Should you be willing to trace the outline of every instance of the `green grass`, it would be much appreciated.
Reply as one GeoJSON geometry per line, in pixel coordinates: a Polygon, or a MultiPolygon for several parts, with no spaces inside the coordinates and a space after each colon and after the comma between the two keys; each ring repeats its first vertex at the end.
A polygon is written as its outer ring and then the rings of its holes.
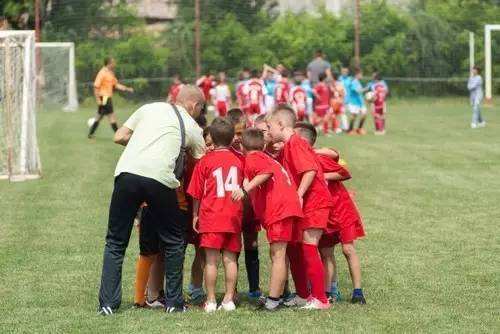
{"type": "MultiPolygon", "coordinates": [[[[207,315],[197,310],[181,315],[166,315],[162,311],[132,310],[134,262],[138,253],[137,234],[133,233],[124,266],[123,303],[119,314],[111,319],[95,315],[109,202],[113,183],[113,171],[122,148],[111,143],[111,129],[103,122],[93,143],[86,139],[86,119],[92,115],[91,109],[82,109],[76,113],[64,113],[58,110],[38,113],[39,138],[43,167],[43,179],[21,183],[0,182],[0,333],[101,333],[260,332],[288,333],[355,332],[500,332],[500,235],[498,228],[500,213],[500,115],[496,109],[485,109],[488,128],[475,130],[469,129],[470,113],[466,99],[391,101],[387,136],[321,138],[321,144],[338,148],[348,163],[354,178],[348,185],[355,193],[369,235],[356,245],[362,260],[363,284],[369,305],[361,307],[342,302],[327,312],[306,312],[287,310],[274,314],[256,313],[246,302],[233,314],[220,313],[207,315]]],[[[345,260],[337,249],[342,294],[347,297],[351,291],[345,260]]],[[[262,287],[267,285],[268,271],[267,246],[262,242],[262,287]]],[[[122,122],[132,110],[132,106],[117,107],[122,122]]],[[[240,290],[246,290],[245,267],[241,266],[240,290]]],[[[193,252],[189,247],[187,261],[191,261],[193,252]]]]}

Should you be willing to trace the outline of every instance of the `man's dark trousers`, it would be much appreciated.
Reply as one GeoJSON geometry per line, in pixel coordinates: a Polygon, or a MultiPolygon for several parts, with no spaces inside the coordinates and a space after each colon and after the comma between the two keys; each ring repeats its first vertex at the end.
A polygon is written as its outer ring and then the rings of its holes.
{"type": "Polygon", "coordinates": [[[129,173],[121,173],[115,180],[114,189],[110,205],[109,218],[104,254],[99,301],[101,307],[106,306],[116,309],[120,306],[122,294],[121,283],[122,267],[126,249],[128,245],[134,220],[141,203],[146,202],[154,215],[155,225],[165,257],[165,290],[167,307],[174,306],[180,307],[184,305],[182,289],[183,281],[183,269],[185,245],[185,226],[178,205],[176,191],[153,179],[129,173]]]}

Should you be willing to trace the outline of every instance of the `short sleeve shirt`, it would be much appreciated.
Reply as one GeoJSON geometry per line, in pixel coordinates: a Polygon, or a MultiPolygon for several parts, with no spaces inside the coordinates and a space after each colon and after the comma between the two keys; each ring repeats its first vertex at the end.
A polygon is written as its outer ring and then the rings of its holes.
{"type": "Polygon", "coordinates": [[[327,70],[331,68],[331,66],[329,62],[321,58],[316,58],[308,64],[307,69],[308,72],[310,72],[311,76],[310,80],[312,81],[312,84],[316,84],[319,80],[319,74],[326,72],[327,70]]]}
{"type": "Polygon", "coordinates": [[[94,82],[94,86],[97,90],[99,96],[112,97],[114,88],[118,82],[113,72],[105,67],[103,67],[98,73],[94,82]]]}
{"type": "MultiPolygon", "coordinates": [[[[133,131],[132,135],[119,160],[115,170],[115,177],[121,173],[126,172],[154,179],[172,189],[179,187],[180,183],[175,177],[174,172],[176,161],[179,155],[181,144],[181,134],[179,120],[171,105],[163,102],[158,102],[145,105],[135,111],[123,125],[133,131]]],[[[181,107],[177,107],[184,122],[187,148],[193,159],[199,159],[205,154],[205,144],[201,129],[192,117],[181,107]]]]}

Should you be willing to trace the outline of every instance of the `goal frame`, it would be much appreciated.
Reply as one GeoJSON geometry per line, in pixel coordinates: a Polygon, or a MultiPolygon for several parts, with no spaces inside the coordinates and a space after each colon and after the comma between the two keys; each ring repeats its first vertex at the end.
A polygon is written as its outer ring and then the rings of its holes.
{"type": "Polygon", "coordinates": [[[78,108],[78,100],[76,83],[75,64],[75,46],[73,42],[36,42],[35,45],[35,49],[50,48],[66,48],[69,50],[68,61],[69,71],[67,92],[68,96],[68,101],[63,110],[67,112],[75,112],[78,108]]]}
{"type": "MultiPolygon", "coordinates": [[[[28,80],[24,79],[23,82],[23,92],[21,112],[20,156],[19,159],[20,173],[15,175],[12,174],[10,166],[8,168],[8,175],[0,175],[0,179],[7,179],[11,181],[21,181],[40,178],[41,176],[41,168],[40,157],[38,152],[38,148],[36,148],[37,168],[38,174],[28,174],[26,162],[27,160],[27,143],[29,132],[28,117],[29,119],[30,106],[29,95],[34,100],[36,93],[36,85],[30,86],[28,80]]],[[[24,78],[29,77],[29,73],[33,71],[35,62],[35,31],[29,30],[0,30],[0,38],[7,38],[11,36],[17,36],[21,35],[26,37],[24,44],[25,47],[28,51],[30,44],[34,45],[30,52],[24,52],[23,67],[24,78]]],[[[32,116],[36,118],[36,103],[32,103],[32,116]]],[[[6,158],[10,160],[10,156],[6,158]]],[[[8,164],[12,164],[9,160],[8,164]]]]}
{"type": "Polygon", "coordinates": [[[492,31],[500,31],[500,24],[487,24],[484,28],[485,57],[485,95],[486,101],[490,102],[492,99],[492,54],[491,39],[491,35],[492,31]]]}

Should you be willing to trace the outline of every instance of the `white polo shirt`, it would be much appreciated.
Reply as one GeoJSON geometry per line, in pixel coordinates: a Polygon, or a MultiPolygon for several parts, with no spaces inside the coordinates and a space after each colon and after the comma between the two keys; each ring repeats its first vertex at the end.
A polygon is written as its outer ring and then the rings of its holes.
{"type": "MultiPolygon", "coordinates": [[[[144,105],[134,112],[123,125],[133,131],[133,133],[118,162],[114,175],[117,176],[121,173],[126,172],[154,179],[172,189],[178,188],[180,184],[174,175],[175,163],[180,151],[181,139],[180,124],[175,112],[170,104],[162,102],[158,102],[144,105]]],[[[177,107],[185,124],[186,140],[186,146],[190,154],[196,159],[200,159],[205,154],[205,144],[202,130],[184,108],[177,107]]]]}

